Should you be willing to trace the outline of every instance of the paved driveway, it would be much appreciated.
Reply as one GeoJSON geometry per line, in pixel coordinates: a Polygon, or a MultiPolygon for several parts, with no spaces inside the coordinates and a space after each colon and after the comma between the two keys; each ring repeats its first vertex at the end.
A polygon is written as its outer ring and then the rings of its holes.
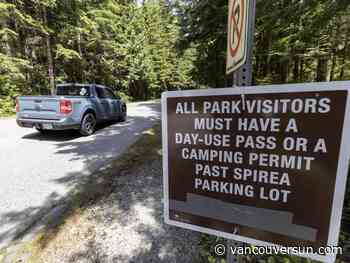
{"type": "Polygon", "coordinates": [[[145,130],[153,126],[160,117],[160,103],[152,102],[133,103],[128,105],[128,121],[111,125],[104,125],[91,137],[81,137],[77,132],[71,131],[53,132],[43,135],[32,129],[18,128],[14,119],[8,119],[0,120],[0,244],[0,248],[4,246],[15,237],[19,230],[23,230],[38,212],[44,207],[48,208],[64,196],[74,186],[74,182],[82,176],[88,176],[95,170],[104,166],[124,152],[138,137],[145,130]]]}

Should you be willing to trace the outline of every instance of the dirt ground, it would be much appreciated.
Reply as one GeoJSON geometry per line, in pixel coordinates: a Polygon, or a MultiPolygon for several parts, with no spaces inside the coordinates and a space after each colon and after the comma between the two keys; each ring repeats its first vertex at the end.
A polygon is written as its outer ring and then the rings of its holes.
{"type": "Polygon", "coordinates": [[[128,149],[127,153],[120,158],[114,161],[106,168],[95,174],[86,181],[81,183],[69,196],[64,204],[58,206],[45,218],[37,223],[41,229],[32,240],[16,243],[0,252],[0,263],[17,263],[21,262],[38,263],[71,263],[148,262],[175,262],[188,263],[201,261],[201,234],[166,225],[163,218],[163,187],[161,145],[161,135],[160,126],[156,124],[154,128],[143,133],[142,137],[128,149]]]}
{"type": "Polygon", "coordinates": [[[162,178],[161,161],[157,160],[138,169],[132,173],[116,179],[114,183],[114,191],[107,197],[101,200],[83,212],[73,217],[61,228],[59,232],[42,251],[39,258],[33,259],[33,262],[79,262],[83,263],[104,262],[182,262],[199,262],[199,247],[200,236],[196,233],[165,225],[162,216],[162,178]]]}

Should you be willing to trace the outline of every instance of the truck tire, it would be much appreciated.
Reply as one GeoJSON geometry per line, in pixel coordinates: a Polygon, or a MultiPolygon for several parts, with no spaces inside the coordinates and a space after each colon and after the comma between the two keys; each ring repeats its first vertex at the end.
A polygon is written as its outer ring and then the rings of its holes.
{"type": "Polygon", "coordinates": [[[127,119],[127,106],[124,104],[122,108],[122,113],[120,118],[119,119],[120,122],[125,122],[127,119]]]}
{"type": "Polygon", "coordinates": [[[127,114],[126,113],[127,112],[123,113],[119,120],[121,122],[125,122],[127,119],[127,114]]]}
{"type": "Polygon", "coordinates": [[[80,130],[79,129],[80,134],[84,136],[88,136],[92,135],[95,131],[96,123],[96,118],[94,114],[92,113],[86,113],[83,118],[81,123],[80,130]]]}
{"type": "Polygon", "coordinates": [[[41,128],[35,127],[36,130],[42,134],[47,134],[48,132],[48,130],[45,130],[41,128]]]}

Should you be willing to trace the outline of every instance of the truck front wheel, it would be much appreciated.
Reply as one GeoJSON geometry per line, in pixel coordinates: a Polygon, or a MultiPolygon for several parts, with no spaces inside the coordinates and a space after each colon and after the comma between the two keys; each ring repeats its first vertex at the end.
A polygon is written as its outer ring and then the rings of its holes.
{"type": "Polygon", "coordinates": [[[96,123],[96,119],[95,115],[91,113],[86,113],[88,114],[85,114],[82,120],[79,132],[84,136],[88,136],[92,135],[95,131],[96,123]]]}

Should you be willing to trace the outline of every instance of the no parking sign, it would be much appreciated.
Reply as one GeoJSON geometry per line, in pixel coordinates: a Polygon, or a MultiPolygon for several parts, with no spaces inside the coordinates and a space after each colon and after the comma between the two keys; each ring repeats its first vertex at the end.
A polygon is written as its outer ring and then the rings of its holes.
{"type": "Polygon", "coordinates": [[[248,41],[248,30],[249,14],[250,0],[230,0],[229,5],[228,33],[227,50],[227,61],[226,72],[227,74],[231,73],[235,71],[245,63],[247,59],[248,41]]]}

